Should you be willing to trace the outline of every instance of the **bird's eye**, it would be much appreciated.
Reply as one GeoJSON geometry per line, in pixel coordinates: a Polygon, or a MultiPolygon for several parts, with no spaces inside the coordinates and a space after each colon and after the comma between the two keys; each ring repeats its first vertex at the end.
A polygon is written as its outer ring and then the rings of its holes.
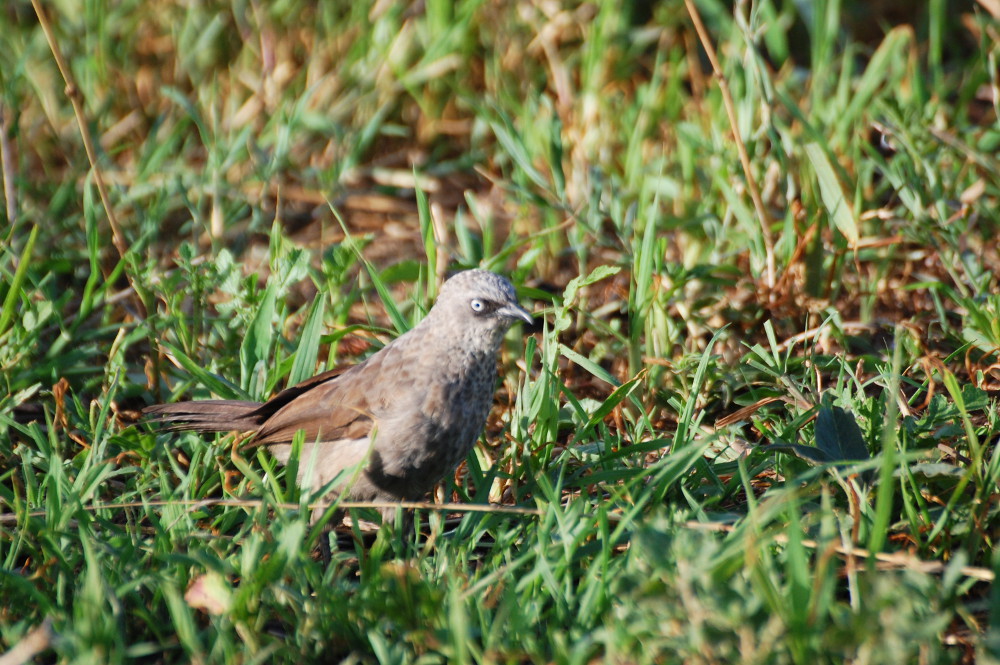
{"type": "Polygon", "coordinates": [[[486,305],[482,300],[478,299],[473,299],[470,304],[471,309],[475,312],[482,312],[486,309],[486,305]]]}

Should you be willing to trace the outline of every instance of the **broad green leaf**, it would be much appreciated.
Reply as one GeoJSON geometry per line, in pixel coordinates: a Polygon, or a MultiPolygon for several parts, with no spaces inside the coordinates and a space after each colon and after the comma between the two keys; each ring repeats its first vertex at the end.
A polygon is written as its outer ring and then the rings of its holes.
{"type": "Polygon", "coordinates": [[[549,191],[550,185],[545,178],[534,166],[528,150],[524,144],[522,138],[517,135],[513,128],[505,119],[505,123],[492,122],[491,125],[499,143],[511,158],[530,180],[543,190],[549,191]]]}
{"type": "MultiPolygon", "coordinates": [[[[415,188],[419,224],[429,271],[433,275],[437,268],[437,259],[438,241],[435,235],[433,219],[426,193],[419,185],[419,178],[415,166],[412,174],[416,183],[415,188]]],[[[435,295],[436,280],[428,279],[428,297],[433,299],[435,295]]]]}
{"type": "Polygon", "coordinates": [[[292,386],[312,376],[315,372],[321,338],[322,323],[325,310],[325,300],[321,295],[317,295],[310,309],[300,335],[299,344],[289,376],[288,385],[292,386]]]}
{"type": "Polygon", "coordinates": [[[861,431],[853,415],[840,407],[823,405],[819,410],[816,423],[816,444],[818,449],[824,452],[831,461],[862,461],[870,459],[870,454],[861,431]]]}
{"type": "Polygon", "coordinates": [[[277,280],[270,279],[259,307],[248,327],[240,349],[241,373],[241,385],[253,395],[259,397],[256,390],[258,383],[263,384],[257,379],[259,367],[268,360],[271,347],[274,338],[275,324],[275,306],[277,291],[277,280]]]}
{"type": "Polygon", "coordinates": [[[18,265],[0,311],[0,336],[6,331],[15,313],[28,266],[29,266],[38,230],[38,225],[33,227],[20,257],[18,265]]]}
{"type": "Polygon", "coordinates": [[[599,408],[594,411],[584,429],[590,429],[600,422],[618,406],[623,401],[631,395],[640,384],[646,372],[643,372],[619,386],[607,397],[599,408]]]}
{"type": "Polygon", "coordinates": [[[772,451],[790,454],[812,464],[824,464],[832,461],[826,453],[818,448],[799,444],[775,443],[762,448],[764,450],[772,451]]]}
{"type": "Polygon", "coordinates": [[[620,386],[620,382],[606,370],[598,364],[567,346],[559,343],[559,350],[561,354],[569,360],[579,365],[596,377],[616,387],[620,386]]]}
{"type": "Polygon", "coordinates": [[[843,187],[834,168],[822,147],[817,142],[811,142],[805,145],[806,153],[817,175],[823,205],[837,229],[853,244],[859,239],[859,233],[858,224],[843,187]]]}
{"type": "Polygon", "coordinates": [[[174,346],[167,342],[161,340],[160,345],[169,351],[170,355],[188,372],[215,395],[224,399],[231,399],[248,400],[249,396],[244,390],[222,377],[208,371],[199,363],[188,356],[178,347],[174,346]]]}
{"type": "Polygon", "coordinates": [[[597,282],[620,271],[620,267],[614,266],[599,266],[586,276],[579,276],[571,280],[564,290],[562,304],[557,310],[555,318],[554,331],[557,334],[568,328],[572,320],[570,312],[570,306],[575,299],[579,290],[584,287],[597,282]]]}

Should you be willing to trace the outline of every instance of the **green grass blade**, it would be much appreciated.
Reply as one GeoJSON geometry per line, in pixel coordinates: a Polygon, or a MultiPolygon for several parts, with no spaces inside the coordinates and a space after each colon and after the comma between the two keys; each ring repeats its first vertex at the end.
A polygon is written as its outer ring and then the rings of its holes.
{"type": "Polygon", "coordinates": [[[0,337],[8,330],[18,308],[18,303],[22,295],[22,289],[27,273],[38,232],[38,226],[34,225],[19,259],[18,265],[5,297],[0,315],[0,337]]]}
{"type": "Polygon", "coordinates": [[[293,386],[315,374],[321,340],[321,336],[325,311],[325,297],[321,294],[316,296],[310,308],[305,322],[302,328],[298,346],[289,376],[288,385],[293,386]]]}
{"type": "Polygon", "coordinates": [[[822,203],[834,225],[852,245],[856,243],[860,236],[858,224],[842,184],[824,150],[817,142],[811,142],[805,145],[806,153],[817,175],[822,203]]]}

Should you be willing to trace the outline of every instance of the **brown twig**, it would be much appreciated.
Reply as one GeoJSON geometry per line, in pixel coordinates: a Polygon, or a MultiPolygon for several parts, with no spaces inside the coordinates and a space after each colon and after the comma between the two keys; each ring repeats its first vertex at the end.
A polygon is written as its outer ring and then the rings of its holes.
{"type": "Polygon", "coordinates": [[[715,77],[718,81],[747,184],[761,227],[764,239],[766,257],[767,285],[770,298],[775,286],[775,273],[774,242],[770,227],[771,221],[761,197],[759,188],[753,175],[748,154],[739,131],[734,102],[713,45],[693,0],[685,0],[685,4],[699,38],[712,66],[715,77]]]}
{"type": "Polygon", "coordinates": [[[35,661],[36,657],[41,653],[51,648],[55,634],[53,630],[51,617],[46,617],[41,624],[30,630],[19,642],[12,646],[10,650],[0,655],[0,665],[21,665],[35,661]]]}
{"type": "Polygon", "coordinates": [[[2,170],[3,186],[7,216],[10,230],[16,226],[17,208],[17,195],[14,177],[15,169],[13,148],[9,139],[9,112],[5,105],[0,100],[0,163],[2,163],[2,170]]]}
{"type": "MultiPolygon", "coordinates": [[[[827,545],[833,552],[848,559],[855,557],[862,559],[872,558],[883,568],[913,570],[929,574],[941,574],[947,569],[949,564],[945,562],[921,559],[905,553],[874,552],[848,544],[838,544],[834,541],[827,545]]],[[[985,582],[994,582],[995,575],[993,571],[982,567],[965,565],[958,568],[960,573],[969,578],[985,582]]],[[[682,524],[684,528],[709,531],[734,532],[737,527],[722,522],[701,522],[689,521],[682,524]]],[[[821,547],[820,543],[814,539],[802,538],[799,543],[804,547],[818,551],[821,547]]],[[[787,546],[790,537],[784,533],[772,534],[773,542],[787,546]]]]}
{"type": "MultiPolygon", "coordinates": [[[[83,95],[75,83],[68,65],[58,46],[51,26],[43,10],[40,0],[32,0],[32,5],[57,65],[66,85],[65,93],[71,102],[94,178],[102,203],[107,215],[112,234],[112,241],[123,261],[128,249],[120,225],[112,207],[102,173],[97,161],[97,157],[93,139],[89,130],[83,106],[83,95]]],[[[146,317],[144,304],[127,270],[126,274],[136,293],[135,301],[140,317],[146,317]]]]}
{"type": "MultiPolygon", "coordinates": [[[[361,508],[371,508],[378,509],[398,507],[405,509],[414,509],[462,513],[479,512],[487,512],[497,514],[540,516],[540,509],[492,504],[437,503],[418,501],[338,501],[319,501],[308,504],[307,508],[311,510],[327,508],[335,504],[342,509],[361,508]]],[[[200,500],[161,500],[107,503],[84,506],[84,510],[119,510],[128,508],[182,506],[192,511],[211,506],[220,506],[258,508],[266,505],[271,508],[286,510],[295,510],[301,508],[299,503],[272,503],[257,499],[233,499],[209,498],[200,500]]],[[[25,514],[9,513],[0,513],[0,524],[15,524],[27,517],[43,517],[48,513],[42,510],[29,512],[25,514]]]]}

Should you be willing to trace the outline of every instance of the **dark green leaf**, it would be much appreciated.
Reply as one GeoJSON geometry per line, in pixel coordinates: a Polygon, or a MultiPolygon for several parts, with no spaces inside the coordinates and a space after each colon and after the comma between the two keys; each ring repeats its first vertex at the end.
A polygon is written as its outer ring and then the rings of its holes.
{"type": "Polygon", "coordinates": [[[770,444],[763,449],[790,454],[812,464],[822,464],[834,461],[823,451],[818,448],[799,444],[770,444]]]}
{"type": "Polygon", "coordinates": [[[870,454],[862,434],[853,414],[839,407],[823,405],[819,410],[816,425],[816,442],[817,448],[824,452],[831,461],[861,461],[870,459],[870,454]]]}

